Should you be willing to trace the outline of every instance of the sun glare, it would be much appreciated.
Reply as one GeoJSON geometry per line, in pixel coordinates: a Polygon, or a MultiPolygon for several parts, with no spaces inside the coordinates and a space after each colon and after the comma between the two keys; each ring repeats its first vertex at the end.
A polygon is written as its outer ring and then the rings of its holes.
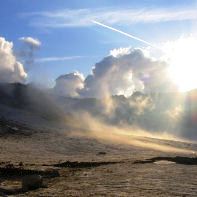
{"type": "Polygon", "coordinates": [[[178,40],[175,42],[168,43],[166,48],[165,49],[165,50],[168,55],[168,56],[170,63],[169,72],[172,79],[178,87],[179,91],[185,92],[186,91],[197,88],[197,39],[195,39],[191,37],[187,38],[182,38],[178,40]]]}

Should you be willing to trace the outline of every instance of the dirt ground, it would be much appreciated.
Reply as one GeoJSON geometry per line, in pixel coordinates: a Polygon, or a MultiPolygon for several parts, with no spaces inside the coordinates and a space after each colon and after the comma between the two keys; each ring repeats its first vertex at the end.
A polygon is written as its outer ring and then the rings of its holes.
{"type": "MultiPolygon", "coordinates": [[[[185,154],[173,152],[165,152],[129,145],[114,143],[103,140],[98,140],[87,137],[80,137],[54,132],[37,132],[29,129],[29,134],[19,134],[1,135],[0,140],[0,191],[2,196],[40,196],[44,197],[51,196],[55,196],[59,197],[64,196],[142,196],[197,196],[197,184],[196,180],[197,174],[197,163],[195,159],[193,164],[188,163],[195,155],[183,153],[185,154]],[[20,190],[22,177],[27,172],[23,170],[28,170],[32,173],[44,174],[43,178],[46,186],[41,188],[25,192],[20,190]],[[44,172],[50,169],[57,170],[60,176],[45,176],[44,172]],[[181,156],[182,165],[179,161],[175,156],[181,156]],[[162,157],[156,161],[155,159],[149,160],[154,157],[162,157]],[[167,161],[166,157],[173,158],[173,161],[167,161]]],[[[150,139],[143,139],[145,143],[152,141],[161,144],[166,144],[178,148],[197,150],[196,144],[150,139]]]]}

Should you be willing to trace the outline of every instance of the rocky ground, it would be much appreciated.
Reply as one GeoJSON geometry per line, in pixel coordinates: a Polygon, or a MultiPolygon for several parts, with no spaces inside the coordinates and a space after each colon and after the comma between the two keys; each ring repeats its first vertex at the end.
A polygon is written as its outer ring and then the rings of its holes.
{"type": "Polygon", "coordinates": [[[141,139],[145,143],[153,142],[160,144],[166,144],[172,147],[183,149],[183,153],[180,151],[164,152],[126,144],[103,140],[94,139],[90,137],[80,136],[76,136],[51,129],[50,132],[45,130],[39,130],[20,123],[1,119],[0,123],[1,127],[0,134],[0,194],[3,196],[82,196],[197,196],[197,184],[196,180],[197,174],[197,160],[194,153],[197,149],[197,145],[186,142],[179,142],[153,139],[149,138],[141,139]],[[41,175],[43,179],[44,185],[39,188],[32,190],[25,191],[21,189],[21,184],[24,177],[31,175],[41,175]]]}

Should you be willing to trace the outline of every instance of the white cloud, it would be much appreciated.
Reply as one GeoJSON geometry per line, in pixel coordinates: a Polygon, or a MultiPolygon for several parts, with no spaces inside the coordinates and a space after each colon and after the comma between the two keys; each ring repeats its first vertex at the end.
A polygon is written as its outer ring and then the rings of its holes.
{"type": "Polygon", "coordinates": [[[33,16],[31,23],[31,25],[46,27],[55,28],[67,27],[84,26],[88,26],[95,25],[91,22],[95,20],[100,22],[105,23],[109,25],[118,24],[128,25],[138,23],[153,23],[171,21],[180,21],[191,20],[195,21],[197,19],[197,15],[196,8],[175,8],[157,9],[159,8],[151,9],[121,9],[104,8],[102,9],[74,9],[54,10],[52,11],[38,12],[22,14],[26,17],[29,16],[33,16]]]}
{"type": "Polygon", "coordinates": [[[153,92],[157,91],[161,92],[164,91],[168,91],[172,88],[172,84],[167,74],[167,64],[159,60],[156,60],[148,56],[144,51],[140,49],[124,48],[116,49],[110,52],[111,56],[106,57],[102,60],[96,64],[92,71],[92,74],[87,76],[84,82],[84,88],[80,90],[80,95],[83,97],[105,97],[113,95],[123,95],[127,97],[133,94],[134,91],[142,91],[153,92]]]}
{"type": "Polygon", "coordinates": [[[162,92],[173,91],[175,87],[168,74],[168,66],[166,62],[152,58],[148,52],[144,49],[122,48],[117,49],[110,50],[110,55],[106,57],[99,62],[95,64],[90,75],[89,75],[84,79],[82,75],[78,73],[72,73],[61,76],[56,80],[55,90],[59,95],[74,96],[89,97],[106,98],[112,95],[123,95],[127,97],[131,96],[135,91],[148,92],[162,92]]]}
{"type": "Polygon", "coordinates": [[[110,55],[114,57],[119,57],[124,55],[128,55],[131,51],[131,47],[127,47],[125,48],[117,48],[113,49],[110,51],[110,55]]]}
{"type": "Polygon", "coordinates": [[[64,96],[68,96],[75,97],[79,96],[78,91],[79,90],[83,88],[84,78],[82,74],[78,72],[73,72],[75,73],[71,73],[59,76],[56,80],[56,85],[55,83],[54,91],[57,95],[64,96]]]}
{"type": "Polygon", "coordinates": [[[37,38],[29,37],[22,37],[20,38],[19,39],[19,40],[32,47],[40,47],[41,45],[40,39],[39,41],[37,38]]]}
{"type": "Polygon", "coordinates": [[[13,53],[13,43],[5,40],[5,38],[1,37],[0,38],[0,82],[7,83],[20,82],[24,82],[27,76],[27,74],[24,69],[23,65],[18,61],[17,60],[13,53]]]}

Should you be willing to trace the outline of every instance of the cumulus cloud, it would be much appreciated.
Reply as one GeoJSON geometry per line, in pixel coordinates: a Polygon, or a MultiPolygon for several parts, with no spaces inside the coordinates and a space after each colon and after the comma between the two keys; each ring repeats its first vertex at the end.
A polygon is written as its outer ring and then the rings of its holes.
{"type": "Polygon", "coordinates": [[[79,90],[83,88],[84,78],[82,74],[78,72],[74,72],[72,73],[71,73],[59,76],[56,80],[56,85],[55,83],[54,91],[57,95],[64,96],[76,97],[79,96],[78,91],[79,90]]]}
{"type": "Polygon", "coordinates": [[[19,82],[23,83],[27,76],[27,75],[22,64],[18,61],[17,60],[13,53],[13,43],[5,40],[5,38],[1,37],[0,38],[0,82],[7,83],[19,82]]]}

